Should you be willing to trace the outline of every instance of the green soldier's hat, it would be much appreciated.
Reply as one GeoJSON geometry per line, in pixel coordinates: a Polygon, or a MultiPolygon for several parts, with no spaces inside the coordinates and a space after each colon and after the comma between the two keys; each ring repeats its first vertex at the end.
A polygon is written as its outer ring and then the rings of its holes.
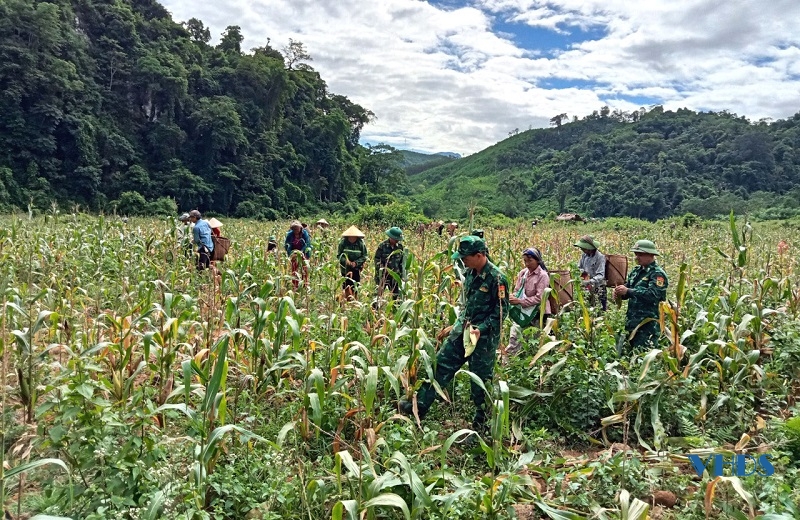
{"type": "Polygon", "coordinates": [[[454,260],[459,259],[473,254],[486,251],[486,246],[484,240],[476,236],[471,235],[465,236],[460,239],[458,250],[450,256],[454,260]]]}
{"type": "Polygon", "coordinates": [[[385,231],[385,234],[390,238],[398,241],[402,241],[404,239],[402,231],[399,227],[392,227],[385,231]]]}
{"type": "Polygon", "coordinates": [[[484,237],[484,230],[479,228],[475,228],[477,229],[473,229],[470,234],[474,236],[476,236],[483,239],[484,237]]]}
{"type": "Polygon", "coordinates": [[[582,249],[593,250],[597,249],[597,243],[594,238],[590,235],[585,235],[578,240],[574,245],[574,246],[582,249]]]}
{"type": "Polygon", "coordinates": [[[630,251],[634,252],[645,253],[656,255],[660,255],[655,245],[652,241],[648,240],[638,240],[630,251]]]}
{"type": "Polygon", "coordinates": [[[276,237],[274,236],[269,236],[269,237],[268,241],[270,242],[274,242],[276,241],[276,237]]]}

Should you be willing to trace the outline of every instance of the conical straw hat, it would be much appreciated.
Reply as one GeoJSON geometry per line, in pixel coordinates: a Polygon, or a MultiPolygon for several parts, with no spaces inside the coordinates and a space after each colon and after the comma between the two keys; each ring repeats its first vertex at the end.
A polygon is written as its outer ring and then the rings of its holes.
{"type": "Polygon", "coordinates": [[[223,226],[223,225],[220,221],[215,218],[212,217],[212,218],[208,220],[209,226],[212,228],[218,228],[223,226]]]}
{"type": "Polygon", "coordinates": [[[324,218],[320,218],[316,223],[317,224],[325,225],[329,225],[329,223],[324,218]]]}
{"type": "Polygon", "coordinates": [[[351,226],[351,227],[346,230],[346,231],[342,233],[342,237],[354,237],[363,238],[366,236],[355,226],[351,226]]]}

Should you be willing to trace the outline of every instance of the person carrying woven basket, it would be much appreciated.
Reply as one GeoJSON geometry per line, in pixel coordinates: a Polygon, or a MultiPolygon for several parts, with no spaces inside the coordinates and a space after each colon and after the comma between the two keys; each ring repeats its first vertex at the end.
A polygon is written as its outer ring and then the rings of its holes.
{"type": "MultiPolygon", "coordinates": [[[[523,260],[525,267],[518,273],[513,293],[509,297],[509,303],[518,308],[512,309],[509,315],[513,321],[509,341],[505,356],[517,355],[521,347],[520,338],[523,328],[529,326],[538,326],[540,322],[540,307],[545,290],[549,287],[550,280],[548,271],[542,259],[541,252],[532,246],[523,251],[523,260]]],[[[545,302],[544,322],[545,324],[552,313],[549,298],[545,302]]]]}
{"type": "Polygon", "coordinates": [[[585,289],[589,291],[591,295],[590,301],[593,305],[597,298],[602,306],[603,311],[607,311],[607,290],[605,277],[606,265],[606,257],[598,249],[598,242],[590,235],[584,235],[573,246],[580,248],[582,253],[578,266],[581,272],[581,286],[585,289]]]}

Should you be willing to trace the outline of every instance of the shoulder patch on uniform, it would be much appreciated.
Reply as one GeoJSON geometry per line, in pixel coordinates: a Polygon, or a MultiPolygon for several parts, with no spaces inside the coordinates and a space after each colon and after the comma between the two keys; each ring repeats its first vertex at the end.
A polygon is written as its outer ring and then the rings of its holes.
{"type": "Polygon", "coordinates": [[[506,295],[506,290],[505,286],[506,285],[500,284],[498,288],[498,292],[500,299],[505,299],[506,295]]]}
{"type": "Polygon", "coordinates": [[[656,285],[659,287],[663,287],[665,283],[665,277],[663,276],[658,275],[657,277],[656,275],[656,285]]]}

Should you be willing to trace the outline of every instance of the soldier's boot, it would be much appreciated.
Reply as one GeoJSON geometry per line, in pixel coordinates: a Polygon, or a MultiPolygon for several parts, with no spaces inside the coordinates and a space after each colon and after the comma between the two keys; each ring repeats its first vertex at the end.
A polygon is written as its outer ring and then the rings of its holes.
{"type": "MultiPolygon", "coordinates": [[[[413,402],[402,398],[399,402],[399,411],[403,414],[409,416],[413,416],[413,402]]],[[[418,404],[418,414],[420,421],[424,418],[427,413],[427,408],[424,408],[418,404]]]]}

